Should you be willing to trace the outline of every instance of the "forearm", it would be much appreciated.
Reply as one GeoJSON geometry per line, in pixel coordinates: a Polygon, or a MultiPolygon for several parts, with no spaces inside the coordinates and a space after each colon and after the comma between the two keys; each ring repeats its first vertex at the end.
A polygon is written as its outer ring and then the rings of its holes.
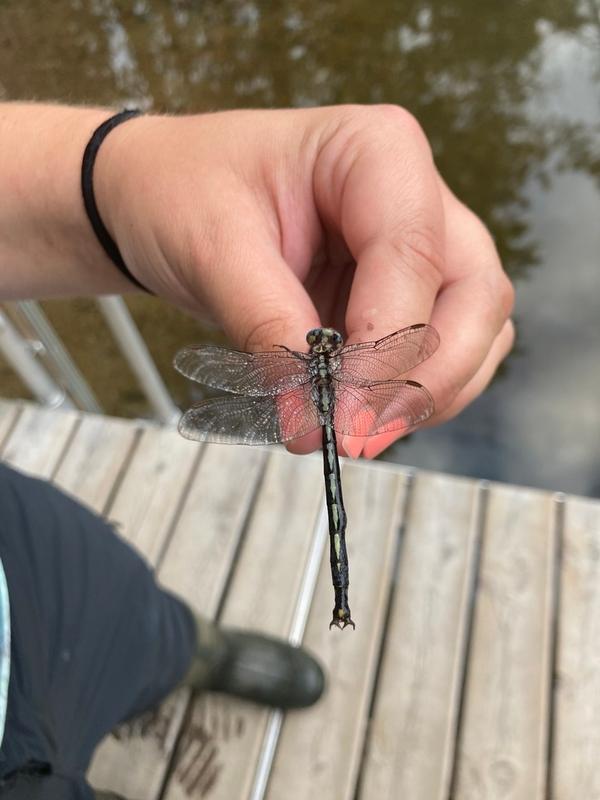
{"type": "Polygon", "coordinates": [[[80,186],[81,161],[85,147],[95,128],[111,114],[111,110],[96,108],[73,108],[55,105],[0,103],[0,300],[120,292],[132,288],[104,253],[96,238],[84,209],[80,186]]]}

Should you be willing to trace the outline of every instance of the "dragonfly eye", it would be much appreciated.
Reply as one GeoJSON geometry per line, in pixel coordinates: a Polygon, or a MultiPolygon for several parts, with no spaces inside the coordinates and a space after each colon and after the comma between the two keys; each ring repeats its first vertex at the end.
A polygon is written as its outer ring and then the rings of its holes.
{"type": "Polygon", "coordinates": [[[313,329],[308,332],[306,336],[306,340],[309,345],[312,345],[316,343],[320,337],[321,329],[313,329]]]}

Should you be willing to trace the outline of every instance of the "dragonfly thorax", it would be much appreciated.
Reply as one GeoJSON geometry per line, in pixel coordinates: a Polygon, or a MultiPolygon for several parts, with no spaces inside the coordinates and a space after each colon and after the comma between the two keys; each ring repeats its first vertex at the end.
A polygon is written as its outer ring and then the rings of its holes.
{"type": "Polygon", "coordinates": [[[335,353],[343,346],[343,338],[339,332],[332,328],[314,328],[307,333],[306,340],[309,345],[311,354],[324,353],[335,353]]]}

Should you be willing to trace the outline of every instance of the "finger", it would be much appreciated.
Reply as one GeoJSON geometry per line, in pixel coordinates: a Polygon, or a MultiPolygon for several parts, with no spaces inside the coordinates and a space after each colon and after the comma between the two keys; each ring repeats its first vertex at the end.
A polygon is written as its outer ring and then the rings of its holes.
{"type": "Polygon", "coordinates": [[[411,377],[427,386],[435,400],[438,415],[452,404],[458,395],[477,373],[488,356],[512,309],[514,298],[512,286],[502,268],[493,240],[479,219],[467,209],[442,185],[446,222],[446,278],[432,314],[431,323],[439,332],[441,343],[435,354],[411,373],[411,377]]]}
{"type": "Polygon", "coordinates": [[[252,352],[271,350],[279,344],[296,350],[307,351],[306,332],[319,324],[319,316],[305,288],[278,251],[277,243],[256,232],[260,227],[252,217],[245,221],[238,221],[223,233],[223,240],[212,244],[208,263],[204,262],[197,291],[211,309],[232,343],[242,350],[252,352]]]}
{"type": "MultiPolygon", "coordinates": [[[[433,396],[436,404],[436,419],[441,419],[444,411],[454,405],[463,390],[477,374],[484,363],[497,354],[497,338],[512,307],[513,293],[511,286],[503,271],[491,238],[481,222],[453,196],[440,181],[447,223],[446,240],[447,255],[444,267],[446,274],[445,283],[437,299],[430,322],[439,332],[441,341],[439,349],[433,356],[410,373],[410,377],[426,386],[433,396]],[[494,355],[489,355],[494,348],[494,355]]],[[[379,452],[403,434],[388,433],[383,437],[371,438],[365,442],[363,453],[370,456],[379,452]]],[[[353,456],[361,448],[354,447],[353,456]]]]}
{"type": "Polygon", "coordinates": [[[458,414],[487,388],[500,364],[512,350],[515,338],[515,331],[513,321],[508,318],[481,367],[473,377],[463,388],[448,407],[439,413],[435,414],[423,427],[430,427],[436,426],[453,418],[458,414]]]}
{"type": "MultiPolygon", "coordinates": [[[[304,287],[277,250],[276,244],[267,237],[258,235],[259,224],[250,224],[250,217],[245,221],[238,221],[233,227],[228,227],[226,237],[222,242],[216,241],[211,248],[211,256],[202,266],[201,285],[192,289],[210,308],[231,342],[241,350],[251,352],[269,351],[278,345],[284,345],[294,350],[307,351],[306,332],[320,324],[318,313],[304,287]]],[[[320,447],[320,433],[316,432],[287,444],[289,451],[297,453],[308,453],[320,447]]]]}
{"type": "MultiPolygon", "coordinates": [[[[497,370],[499,365],[506,357],[513,347],[515,336],[513,321],[509,319],[505,323],[495,340],[485,360],[477,372],[458,394],[451,405],[446,408],[442,413],[436,414],[426,423],[421,427],[426,428],[436,426],[454,417],[486,389],[497,370]]],[[[382,452],[394,442],[405,434],[396,435],[392,432],[369,438],[366,442],[361,454],[366,458],[374,458],[382,452]]]]}
{"type": "Polygon", "coordinates": [[[428,321],[441,283],[441,272],[444,249],[444,217],[439,185],[427,140],[415,120],[400,108],[385,107],[378,109],[361,110],[331,138],[319,158],[315,174],[315,197],[325,226],[341,233],[357,265],[350,293],[346,315],[348,342],[376,339],[408,324],[428,321]]]}

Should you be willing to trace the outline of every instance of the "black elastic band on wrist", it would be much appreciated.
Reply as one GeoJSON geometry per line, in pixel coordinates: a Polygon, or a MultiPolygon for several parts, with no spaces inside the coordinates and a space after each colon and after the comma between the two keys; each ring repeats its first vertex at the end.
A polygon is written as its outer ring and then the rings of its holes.
{"type": "Polygon", "coordinates": [[[149,292],[130,271],[125,263],[117,245],[106,228],[100,216],[95,199],[93,187],[93,170],[98,151],[105,138],[115,127],[131,118],[141,115],[142,111],[131,109],[126,109],[111,117],[100,125],[94,132],[84,152],[82,163],[81,180],[81,187],[83,200],[87,215],[98,240],[109,257],[122,273],[134,284],[143,290],[149,292]]]}

